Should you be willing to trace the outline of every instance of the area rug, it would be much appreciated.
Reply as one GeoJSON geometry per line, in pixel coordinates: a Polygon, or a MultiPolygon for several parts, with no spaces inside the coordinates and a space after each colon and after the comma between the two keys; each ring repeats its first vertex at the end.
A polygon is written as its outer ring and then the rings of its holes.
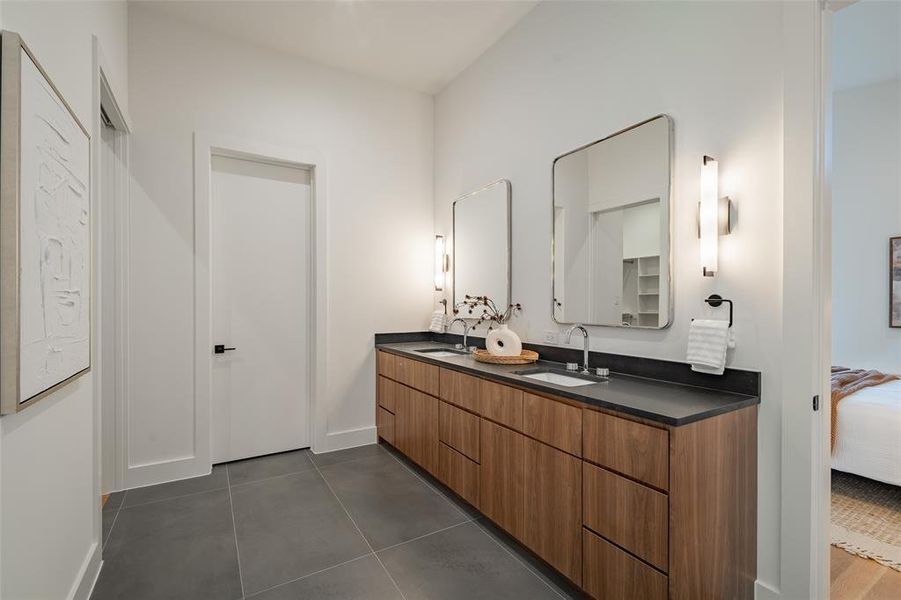
{"type": "Polygon", "coordinates": [[[870,559],[901,572],[901,488],[854,475],[832,470],[831,499],[831,543],[853,554],[870,559]]]}

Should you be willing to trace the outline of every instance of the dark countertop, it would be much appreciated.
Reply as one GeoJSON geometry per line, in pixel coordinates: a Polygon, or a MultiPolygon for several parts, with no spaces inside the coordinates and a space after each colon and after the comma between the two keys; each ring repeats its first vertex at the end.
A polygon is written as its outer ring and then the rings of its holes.
{"type": "Polygon", "coordinates": [[[680,426],[760,403],[758,397],[615,373],[606,382],[576,387],[567,387],[527,378],[514,373],[543,367],[561,369],[563,365],[542,360],[532,365],[500,365],[477,362],[472,356],[437,357],[416,351],[431,348],[453,348],[447,344],[425,341],[415,342],[377,344],[376,348],[394,354],[404,356],[434,365],[535,391],[542,392],[673,426],[680,426]]]}

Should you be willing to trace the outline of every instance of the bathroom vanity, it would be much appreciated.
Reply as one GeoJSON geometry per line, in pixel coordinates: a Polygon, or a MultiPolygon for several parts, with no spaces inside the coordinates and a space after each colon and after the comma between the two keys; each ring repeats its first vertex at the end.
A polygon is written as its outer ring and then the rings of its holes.
{"type": "Polygon", "coordinates": [[[377,345],[377,437],[399,450],[595,599],[753,599],[756,570],[756,484],[757,396],[613,373],[609,380],[569,387],[525,376],[531,367],[491,365],[475,362],[470,355],[452,353],[450,346],[424,341],[377,345]]]}

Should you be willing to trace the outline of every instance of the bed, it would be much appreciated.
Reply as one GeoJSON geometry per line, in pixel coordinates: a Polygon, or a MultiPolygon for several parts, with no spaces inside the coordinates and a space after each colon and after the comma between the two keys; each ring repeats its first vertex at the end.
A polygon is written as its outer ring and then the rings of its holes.
{"type": "Polygon", "coordinates": [[[901,380],[895,380],[860,389],[838,401],[835,405],[835,414],[833,422],[834,444],[832,454],[832,468],[894,485],[901,485],[901,380]]]}

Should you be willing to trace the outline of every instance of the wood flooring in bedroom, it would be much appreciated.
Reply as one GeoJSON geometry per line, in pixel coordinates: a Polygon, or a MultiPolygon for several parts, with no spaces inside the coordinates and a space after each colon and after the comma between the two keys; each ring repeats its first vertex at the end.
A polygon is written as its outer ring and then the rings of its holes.
{"type": "Polygon", "coordinates": [[[839,548],[831,546],[831,600],[896,600],[901,597],[901,572],[896,571],[871,560],[853,555],[839,548]]]}

